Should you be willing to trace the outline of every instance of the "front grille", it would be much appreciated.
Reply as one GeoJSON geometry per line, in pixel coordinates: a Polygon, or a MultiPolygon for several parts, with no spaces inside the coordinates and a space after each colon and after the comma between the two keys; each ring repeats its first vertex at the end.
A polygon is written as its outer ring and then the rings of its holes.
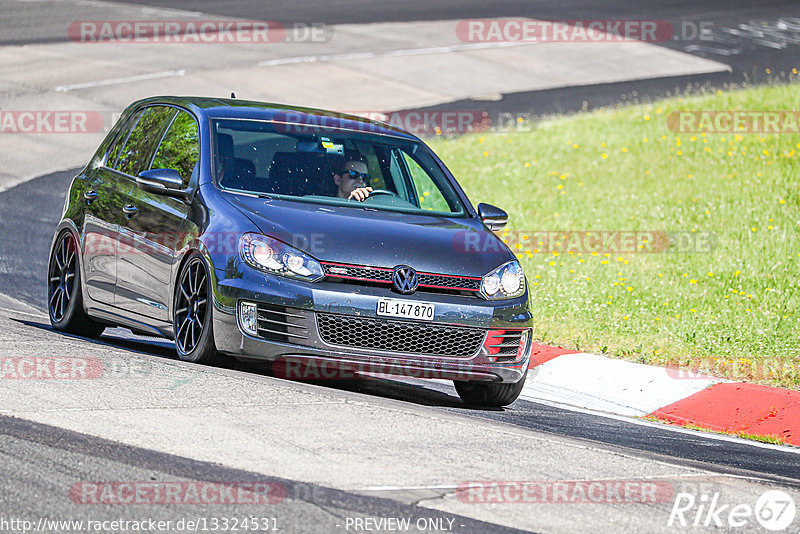
{"type": "MultiPolygon", "coordinates": [[[[338,279],[352,283],[363,283],[367,285],[392,285],[393,269],[377,267],[330,263],[323,262],[322,264],[325,275],[329,278],[338,279]]],[[[443,292],[462,292],[477,293],[480,289],[481,278],[431,273],[419,272],[419,284],[418,291],[443,292]]]]}
{"type": "Polygon", "coordinates": [[[378,268],[374,268],[366,266],[357,266],[323,263],[323,270],[327,276],[355,279],[367,281],[383,282],[388,284],[392,283],[393,269],[378,268]]]}
{"type": "Polygon", "coordinates": [[[435,287],[473,291],[478,291],[480,288],[481,278],[470,278],[424,273],[419,273],[419,281],[420,287],[435,287]]]}
{"type": "Polygon", "coordinates": [[[257,307],[258,315],[258,336],[262,339],[287,343],[308,338],[307,327],[303,324],[306,318],[300,310],[269,304],[260,303],[257,307]]]}
{"type": "Polygon", "coordinates": [[[318,313],[317,318],[320,337],[325,342],[332,345],[405,353],[455,357],[469,357],[477,353],[484,338],[485,330],[473,328],[357,317],[318,313]]]}

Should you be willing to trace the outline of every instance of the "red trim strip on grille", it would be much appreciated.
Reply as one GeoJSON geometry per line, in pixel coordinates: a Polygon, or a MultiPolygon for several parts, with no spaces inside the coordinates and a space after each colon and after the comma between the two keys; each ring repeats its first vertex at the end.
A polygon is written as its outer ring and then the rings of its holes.
{"type": "MultiPolygon", "coordinates": [[[[357,269],[387,271],[392,272],[394,269],[334,262],[319,262],[323,265],[349,267],[357,269]]],[[[481,277],[475,277],[467,276],[425,272],[417,271],[418,275],[423,275],[470,280],[481,280],[481,277]]],[[[448,289],[464,291],[479,292],[481,288],[454,287],[428,284],[419,284],[420,287],[443,289],[448,289]]],[[[363,277],[354,277],[329,273],[325,273],[326,276],[354,280],[361,280],[368,281],[391,284],[391,281],[379,280],[363,277]]]]}
{"type": "Polygon", "coordinates": [[[391,281],[374,279],[368,278],[356,277],[352,277],[343,275],[329,274],[324,275],[330,277],[341,278],[353,280],[366,281],[389,284],[393,283],[391,281]]]}
{"type": "Polygon", "coordinates": [[[351,264],[332,262],[320,262],[321,264],[326,265],[342,266],[347,267],[351,267],[361,269],[371,269],[385,271],[393,271],[393,269],[387,268],[374,267],[368,266],[351,264]]]}
{"type": "Polygon", "coordinates": [[[479,291],[479,289],[471,288],[456,287],[444,286],[425,284],[419,284],[418,287],[435,288],[458,290],[477,292],[479,291]]]}

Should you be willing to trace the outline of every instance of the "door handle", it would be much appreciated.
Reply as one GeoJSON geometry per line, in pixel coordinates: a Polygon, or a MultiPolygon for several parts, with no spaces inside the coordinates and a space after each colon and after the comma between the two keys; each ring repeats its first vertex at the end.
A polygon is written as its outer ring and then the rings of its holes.
{"type": "Polygon", "coordinates": [[[89,204],[94,200],[96,199],[98,195],[97,191],[93,190],[86,190],[83,195],[88,204],[89,204]]]}
{"type": "Polygon", "coordinates": [[[138,213],[138,208],[132,204],[128,204],[123,207],[123,211],[129,219],[138,213]]]}

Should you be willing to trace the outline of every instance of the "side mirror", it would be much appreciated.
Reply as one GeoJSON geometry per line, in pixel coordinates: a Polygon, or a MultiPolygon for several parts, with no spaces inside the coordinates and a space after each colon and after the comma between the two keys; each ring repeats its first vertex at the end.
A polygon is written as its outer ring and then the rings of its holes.
{"type": "Polygon", "coordinates": [[[480,203],[477,207],[479,216],[484,223],[490,230],[495,231],[503,228],[506,226],[508,219],[508,214],[503,210],[490,204],[480,203]]]}
{"type": "Polygon", "coordinates": [[[182,179],[179,173],[173,169],[151,169],[140,173],[136,180],[137,186],[144,191],[167,196],[174,196],[186,200],[189,194],[188,191],[182,188],[182,179]]]}

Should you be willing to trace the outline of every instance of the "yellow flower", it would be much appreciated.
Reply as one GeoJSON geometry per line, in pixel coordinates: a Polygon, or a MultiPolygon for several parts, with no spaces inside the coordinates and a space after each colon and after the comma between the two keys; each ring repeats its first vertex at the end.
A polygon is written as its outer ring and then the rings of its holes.
{"type": "Polygon", "coordinates": [[[602,153],[604,154],[601,154],[601,158],[603,159],[607,159],[608,155],[606,153],[602,153]]]}
{"type": "Polygon", "coordinates": [[[620,150],[624,153],[628,152],[628,149],[625,147],[624,147],[620,150]]]}
{"type": "Polygon", "coordinates": [[[560,183],[557,187],[558,191],[559,190],[563,189],[563,185],[561,184],[560,183]]]}
{"type": "Polygon", "coordinates": [[[550,261],[548,264],[551,266],[555,266],[556,263],[554,261],[550,261]]]}
{"type": "Polygon", "coordinates": [[[780,204],[785,204],[785,200],[784,199],[780,199],[780,204]]]}
{"type": "Polygon", "coordinates": [[[755,227],[751,227],[751,231],[754,232],[758,231],[757,230],[757,228],[755,227]]]}
{"type": "Polygon", "coordinates": [[[698,281],[695,279],[690,279],[689,283],[692,284],[697,284],[698,281]]]}
{"type": "Polygon", "coordinates": [[[634,289],[630,286],[629,286],[625,289],[629,292],[632,292],[633,290],[634,289]]]}
{"type": "Polygon", "coordinates": [[[526,162],[525,165],[526,168],[529,168],[531,166],[530,163],[526,162]]]}
{"type": "Polygon", "coordinates": [[[709,277],[713,277],[714,276],[713,272],[708,272],[707,276],[709,277]]]}
{"type": "Polygon", "coordinates": [[[487,157],[489,155],[488,151],[484,151],[482,154],[483,157],[487,157]]]}
{"type": "Polygon", "coordinates": [[[578,144],[574,144],[573,143],[572,148],[575,149],[579,148],[579,145],[578,144]]]}

